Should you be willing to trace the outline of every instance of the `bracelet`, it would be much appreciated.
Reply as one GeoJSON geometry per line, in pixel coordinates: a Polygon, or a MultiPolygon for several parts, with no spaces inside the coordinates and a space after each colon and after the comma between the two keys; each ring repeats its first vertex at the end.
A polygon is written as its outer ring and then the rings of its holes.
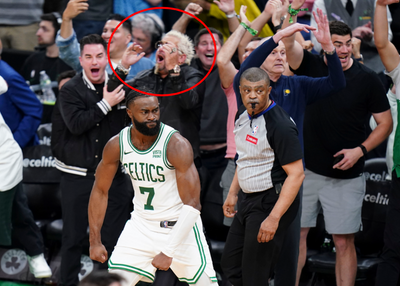
{"type": "Polygon", "coordinates": [[[274,33],[277,33],[279,29],[280,30],[282,27],[282,23],[281,23],[278,25],[273,27],[274,33]]]}
{"type": "Polygon", "coordinates": [[[122,66],[121,60],[120,60],[117,66],[118,69],[126,75],[129,73],[130,69],[131,68],[126,69],[126,68],[122,66]]]}
{"type": "Polygon", "coordinates": [[[292,24],[293,22],[292,16],[297,16],[297,14],[301,11],[308,11],[308,8],[292,9],[291,7],[291,3],[288,8],[288,13],[290,14],[289,23],[292,24]]]}
{"type": "Polygon", "coordinates": [[[237,16],[236,12],[234,11],[233,13],[228,15],[227,13],[226,16],[228,19],[233,18],[237,16]]]}
{"type": "Polygon", "coordinates": [[[258,31],[249,27],[248,25],[243,22],[241,22],[240,25],[244,27],[252,36],[256,36],[258,33],[258,31]]]}
{"type": "Polygon", "coordinates": [[[325,54],[327,55],[331,55],[335,54],[336,50],[336,48],[333,49],[333,50],[329,52],[325,50],[324,51],[325,54]]]}
{"type": "Polygon", "coordinates": [[[365,146],[361,144],[357,147],[360,147],[363,153],[364,157],[366,156],[368,152],[365,146]]]}
{"type": "Polygon", "coordinates": [[[354,58],[355,60],[359,62],[363,62],[363,56],[361,53],[359,58],[354,58]]]}

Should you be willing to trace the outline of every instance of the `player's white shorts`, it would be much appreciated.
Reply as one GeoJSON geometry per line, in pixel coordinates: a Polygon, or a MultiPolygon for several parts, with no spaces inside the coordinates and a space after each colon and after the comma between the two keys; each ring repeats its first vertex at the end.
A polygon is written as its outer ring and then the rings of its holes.
{"type": "MultiPolygon", "coordinates": [[[[119,269],[133,272],[143,276],[145,281],[153,281],[155,276],[156,269],[151,263],[154,257],[161,252],[167,243],[168,237],[168,233],[173,229],[169,228],[162,228],[159,221],[150,221],[139,218],[133,213],[131,219],[127,221],[124,229],[121,234],[113,252],[109,260],[109,269],[119,269]]],[[[203,228],[200,216],[192,230],[175,253],[170,267],[180,281],[186,282],[189,284],[195,284],[203,272],[209,277],[212,282],[218,282],[213,267],[209,249],[203,233],[203,228]]]]}

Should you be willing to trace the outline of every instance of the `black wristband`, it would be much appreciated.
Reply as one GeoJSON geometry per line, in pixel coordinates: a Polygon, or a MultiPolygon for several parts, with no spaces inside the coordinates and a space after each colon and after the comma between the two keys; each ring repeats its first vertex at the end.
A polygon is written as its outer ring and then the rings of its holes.
{"type": "Polygon", "coordinates": [[[368,152],[365,146],[361,144],[359,146],[361,149],[363,153],[364,157],[366,156],[368,152]]]}
{"type": "Polygon", "coordinates": [[[274,33],[276,34],[282,27],[282,23],[283,25],[282,21],[279,25],[273,27],[274,33]]]}

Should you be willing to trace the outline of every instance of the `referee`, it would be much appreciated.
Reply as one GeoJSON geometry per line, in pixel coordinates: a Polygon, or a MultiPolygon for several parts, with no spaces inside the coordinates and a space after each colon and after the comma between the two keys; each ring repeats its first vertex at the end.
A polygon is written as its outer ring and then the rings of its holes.
{"type": "Polygon", "coordinates": [[[286,230],[297,214],[299,203],[298,192],[304,178],[302,159],[302,151],[296,126],[287,113],[268,97],[271,91],[269,75],[261,68],[249,68],[240,76],[240,92],[243,104],[239,109],[235,119],[234,133],[238,156],[236,172],[227,197],[223,207],[224,215],[228,217],[234,217],[228,236],[222,257],[221,263],[224,273],[232,284],[236,286],[246,285],[268,285],[269,276],[277,260],[286,230]],[[237,214],[234,209],[240,189],[244,192],[243,198],[237,214]]]}

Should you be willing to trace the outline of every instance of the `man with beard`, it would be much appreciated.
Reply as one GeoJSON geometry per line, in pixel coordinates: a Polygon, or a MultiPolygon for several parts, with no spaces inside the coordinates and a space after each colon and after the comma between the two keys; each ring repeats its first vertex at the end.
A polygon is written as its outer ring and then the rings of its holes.
{"type": "MultiPolygon", "coordinates": [[[[61,16],[57,13],[49,13],[41,16],[41,21],[39,24],[39,28],[36,34],[38,39],[39,46],[41,50],[33,54],[27,58],[21,70],[21,74],[25,80],[29,82],[29,84],[36,94],[41,94],[42,92],[40,85],[40,72],[44,70],[49,77],[51,81],[55,83],[53,90],[56,95],[58,94],[58,89],[56,84],[57,78],[62,72],[73,69],[59,58],[59,50],[55,42],[56,34],[60,27],[61,16]]],[[[42,123],[46,123],[51,121],[51,114],[52,108],[45,106],[42,118],[42,123]]]]}
{"type": "Polygon", "coordinates": [[[89,203],[90,255],[92,259],[102,262],[106,261],[108,257],[100,235],[100,231],[107,206],[107,199],[110,186],[121,162],[130,176],[135,192],[133,201],[135,208],[121,235],[109,261],[109,269],[125,278],[123,285],[135,285],[140,281],[153,282],[157,269],[167,271],[170,267],[180,280],[194,285],[217,285],[215,274],[212,264],[211,257],[202,229],[202,223],[200,217],[200,183],[198,174],[194,164],[192,149],[189,142],[173,128],[160,122],[160,111],[158,98],[132,90],[126,98],[127,112],[132,122],[131,126],[125,128],[108,142],[104,149],[103,158],[96,171],[96,177],[89,203]]]}
{"type": "MultiPolygon", "coordinates": [[[[161,117],[161,121],[169,125],[179,131],[181,135],[187,139],[192,146],[196,168],[201,167],[200,152],[200,140],[199,135],[201,114],[205,87],[203,84],[191,89],[190,88],[197,84],[204,76],[199,71],[192,67],[188,66],[193,56],[193,45],[190,39],[185,35],[176,31],[170,31],[164,36],[162,40],[156,43],[157,48],[156,55],[156,64],[155,68],[149,70],[145,70],[138,74],[134,79],[126,82],[131,86],[138,89],[145,87],[149,89],[150,93],[157,94],[170,94],[188,90],[181,94],[170,96],[160,96],[159,98],[161,117]]],[[[135,66],[138,60],[138,55],[142,55],[142,48],[137,45],[133,45],[127,48],[120,63],[115,70],[121,79],[125,79],[131,66],[135,66]]],[[[109,89],[115,89],[121,82],[114,74],[110,76],[109,89]]],[[[129,91],[129,86],[124,88],[129,91]]]]}
{"type": "MultiPolygon", "coordinates": [[[[82,38],[80,62],[84,70],[66,83],[60,91],[55,107],[58,111],[53,118],[53,131],[58,133],[53,136],[60,139],[52,142],[53,153],[56,158],[56,167],[62,172],[60,184],[62,200],[63,227],[61,269],[61,281],[63,285],[78,285],[78,274],[81,268],[80,260],[84,245],[87,240],[88,214],[87,210],[91,189],[95,179],[94,175],[96,168],[102,157],[102,151],[108,140],[119,132],[125,125],[125,114],[124,105],[120,104],[124,97],[125,93],[120,86],[111,92],[108,92],[106,87],[108,76],[105,70],[107,65],[106,42],[98,35],[93,34],[82,38]]],[[[111,253],[129,215],[131,208],[132,189],[130,185],[128,176],[118,168],[108,199],[109,206],[102,231],[102,237],[107,250],[111,253]]]]}

